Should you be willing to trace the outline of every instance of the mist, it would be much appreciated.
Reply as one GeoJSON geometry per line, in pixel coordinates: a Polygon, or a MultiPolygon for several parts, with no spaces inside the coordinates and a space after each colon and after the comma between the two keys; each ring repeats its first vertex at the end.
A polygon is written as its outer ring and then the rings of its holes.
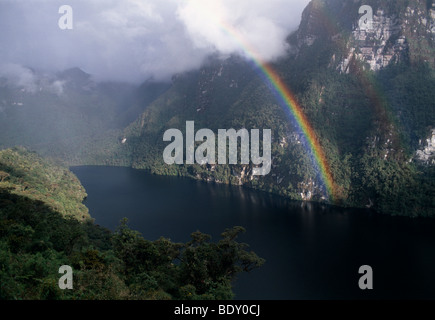
{"type": "MultiPolygon", "coordinates": [[[[310,0],[180,0],[122,0],[76,0],[68,2],[56,0],[0,0],[0,75],[31,89],[33,78],[29,68],[46,72],[54,72],[77,66],[98,80],[131,82],[136,83],[152,78],[159,81],[167,80],[174,74],[198,68],[207,56],[213,53],[226,55],[234,53],[245,54],[240,42],[228,33],[223,26],[229,26],[265,60],[273,60],[286,52],[285,38],[298,27],[303,9],[310,0]],[[67,4],[73,8],[73,29],[63,30],[59,28],[58,22],[62,15],[58,12],[60,6],[67,4]]],[[[56,90],[62,91],[59,83],[56,90]]]]}

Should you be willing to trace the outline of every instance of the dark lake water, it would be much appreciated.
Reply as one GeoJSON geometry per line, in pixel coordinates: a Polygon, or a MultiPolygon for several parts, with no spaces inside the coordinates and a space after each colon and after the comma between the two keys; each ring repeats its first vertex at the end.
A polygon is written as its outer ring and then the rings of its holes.
{"type": "Polygon", "coordinates": [[[87,190],[88,196],[85,203],[96,223],[114,230],[123,216],[130,220],[130,227],[141,232],[146,239],[154,240],[162,236],[177,242],[188,242],[190,233],[197,230],[211,235],[217,241],[221,232],[235,225],[242,225],[248,231],[238,239],[248,244],[253,251],[266,260],[264,266],[250,273],[240,275],[235,283],[236,299],[435,299],[435,219],[414,219],[379,215],[366,210],[346,209],[307,203],[289,201],[280,197],[240,187],[211,184],[182,178],[154,176],[143,171],[126,168],[85,166],[71,168],[87,190]],[[370,265],[373,270],[373,290],[361,290],[357,284],[361,276],[358,271],[361,265],[370,265]]]}

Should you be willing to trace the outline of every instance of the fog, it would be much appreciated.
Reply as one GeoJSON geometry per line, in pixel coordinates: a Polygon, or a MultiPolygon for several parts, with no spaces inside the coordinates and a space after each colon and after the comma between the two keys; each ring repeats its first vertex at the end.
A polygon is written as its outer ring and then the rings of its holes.
{"type": "Polygon", "coordinates": [[[22,85],[31,87],[33,75],[28,68],[50,72],[54,72],[77,66],[99,80],[138,82],[151,78],[158,80],[167,80],[174,74],[199,67],[205,58],[212,53],[227,55],[233,53],[245,54],[242,45],[225,27],[229,26],[265,60],[273,60],[286,52],[285,38],[299,25],[302,11],[310,0],[140,0],[70,0],[68,4],[65,0],[0,0],[0,76],[5,76],[22,85]],[[58,12],[61,5],[70,5],[73,11],[72,29],[62,30],[57,23],[63,14],[58,12]]]}

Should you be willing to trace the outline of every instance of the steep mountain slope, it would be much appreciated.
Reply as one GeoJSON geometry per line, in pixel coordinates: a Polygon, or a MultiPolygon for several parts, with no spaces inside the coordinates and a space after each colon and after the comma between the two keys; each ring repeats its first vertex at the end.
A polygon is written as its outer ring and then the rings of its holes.
{"type": "MultiPolygon", "coordinates": [[[[88,210],[82,203],[87,194],[75,175],[65,168],[58,165],[51,161],[42,158],[37,155],[22,148],[15,148],[0,151],[0,190],[21,197],[25,197],[42,204],[65,217],[72,218],[79,221],[85,221],[91,219],[88,210]]],[[[1,209],[11,204],[6,201],[0,203],[1,209]]],[[[24,210],[18,206],[17,211],[24,210]]]]}
{"type": "Polygon", "coordinates": [[[246,230],[241,227],[234,227],[223,232],[219,241],[211,242],[211,236],[197,231],[191,234],[191,241],[184,243],[175,243],[162,237],[155,241],[145,240],[139,232],[130,229],[124,218],[115,233],[94,224],[82,202],[86,194],[78,179],[67,169],[21,148],[0,150],[0,300],[31,300],[48,299],[89,300],[126,299],[130,300],[171,299],[230,299],[234,297],[232,286],[237,275],[242,272],[248,272],[263,265],[264,260],[248,249],[247,244],[237,242],[237,236],[246,230]],[[59,266],[69,265],[73,270],[73,290],[61,290],[59,284],[59,266]]]}
{"type": "MultiPolygon", "coordinates": [[[[320,132],[325,132],[330,140],[335,142],[342,156],[349,153],[351,171],[349,200],[353,203],[370,205],[383,212],[417,215],[433,212],[432,198],[434,181],[433,167],[424,166],[421,160],[422,141],[431,136],[435,124],[434,63],[433,57],[435,52],[434,31],[435,6],[432,1],[358,1],[348,2],[332,1],[312,1],[304,13],[306,24],[311,28],[302,28],[288,39],[296,49],[296,61],[301,69],[299,75],[308,74],[304,97],[301,102],[313,116],[326,108],[330,112],[323,113],[320,120],[333,124],[334,130],[325,130],[320,123],[315,128],[320,132]],[[369,5],[374,17],[369,25],[364,24],[364,10],[359,11],[362,5],[369,5]]],[[[434,155],[426,154],[424,163],[429,164],[434,155]]],[[[294,84],[301,80],[289,78],[294,84]]]]}
{"type": "MultiPolygon", "coordinates": [[[[326,154],[336,186],[334,204],[372,207],[381,212],[406,215],[433,215],[435,208],[432,195],[435,190],[431,149],[424,141],[430,137],[435,126],[434,29],[434,7],[432,1],[361,1],[313,0],[304,11],[299,30],[287,38],[292,48],[287,56],[272,64],[285,84],[292,89],[326,154]],[[364,13],[359,11],[362,5],[370,5],[373,15],[370,27],[360,23],[364,13]]],[[[300,199],[331,202],[306,146],[288,114],[258,74],[257,69],[243,58],[231,57],[224,60],[212,58],[198,71],[176,76],[170,89],[162,95],[134,122],[120,135],[100,143],[90,161],[94,163],[124,165],[148,169],[157,174],[183,175],[208,181],[239,184],[300,199]],[[170,128],[177,128],[184,132],[187,120],[195,120],[195,129],[208,128],[216,132],[221,128],[272,129],[272,172],[264,177],[252,176],[252,165],[166,165],[162,159],[163,149],[168,144],[162,141],[163,133],[170,128]]]]}
{"type": "Polygon", "coordinates": [[[46,75],[27,68],[19,69],[16,78],[0,78],[0,148],[23,145],[43,154],[60,159],[69,164],[119,165],[147,169],[156,174],[181,175],[203,180],[243,185],[301,200],[320,201],[348,206],[369,207],[385,213],[417,216],[435,214],[435,132],[435,4],[428,0],[370,0],[364,1],[312,0],[304,11],[299,29],[288,37],[289,49],[286,55],[271,65],[284,85],[290,88],[314,132],[314,137],[324,152],[334,183],[333,197],[327,191],[322,173],[315,164],[307,142],[293,117],[264,80],[261,70],[248,60],[237,56],[209,58],[200,70],[174,75],[171,84],[154,83],[151,79],[138,88],[128,84],[94,82],[92,77],[79,69],[72,69],[53,75],[46,75]],[[272,129],[272,170],[267,176],[253,176],[253,165],[166,165],[163,160],[163,150],[169,143],[162,141],[166,129],[178,128],[185,134],[186,121],[194,121],[196,130],[207,128],[217,133],[219,129],[272,129]]]}
{"type": "Polygon", "coordinates": [[[15,74],[5,77],[0,77],[0,147],[5,148],[21,145],[32,149],[43,155],[58,157],[71,162],[77,160],[77,155],[89,141],[125,126],[143,112],[144,107],[167,88],[167,84],[156,83],[149,81],[143,84],[140,91],[133,84],[117,83],[102,83],[94,81],[91,76],[78,68],[69,69],[57,74],[46,74],[22,67],[15,67],[15,74]]]}

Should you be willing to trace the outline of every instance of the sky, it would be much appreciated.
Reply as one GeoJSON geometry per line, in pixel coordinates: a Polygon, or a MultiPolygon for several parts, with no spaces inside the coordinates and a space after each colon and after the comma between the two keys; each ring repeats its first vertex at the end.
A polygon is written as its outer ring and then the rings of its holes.
{"type": "Polygon", "coordinates": [[[270,61],[286,52],[285,38],[299,26],[302,11],[310,0],[43,0],[0,0],[0,76],[14,77],[16,81],[32,82],[32,73],[26,68],[31,68],[47,72],[54,72],[74,67],[78,67],[94,76],[97,80],[139,82],[152,78],[156,80],[167,80],[174,74],[198,68],[207,56],[213,53],[218,53],[224,56],[234,53],[245,54],[241,45],[227,30],[228,26],[237,32],[245,44],[249,44],[262,59],[270,61]],[[65,21],[64,12],[59,13],[59,8],[63,5],[69,5],[72,9],[72,19],[65,21]],[[72,23],[72,29],[60,29],[59,20],[72,23]]]}

